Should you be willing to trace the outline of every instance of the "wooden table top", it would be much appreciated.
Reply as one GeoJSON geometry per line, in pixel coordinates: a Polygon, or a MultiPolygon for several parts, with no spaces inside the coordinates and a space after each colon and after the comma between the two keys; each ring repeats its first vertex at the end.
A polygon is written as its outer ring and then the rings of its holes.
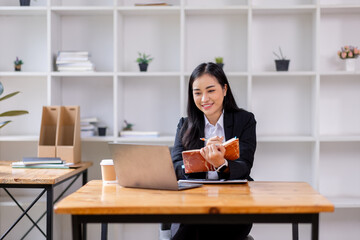
{"type": "Polygon", "coordinates": [[[324,197],[314,190],[308,183],[300,182],[250,182],[246,184],[242,184],[204,185],[200,188],[191,189],[180,191],[154,190],[146,189],[124,188],[117,184],[109,185],[103,185],[100,179],[91,181],[74,193],[61,200],[55,207],[55,213],[62,214],[88,215],[95,214],[209,214],[213,213],[230,214],[255,214],[260,213],[264,214],[273,213],[309,213],[330,212],[334,211],[334,205],[324,197]]]}
{"type": "Polygon", "coordinates": [[[0,184],[55,184],[63,180],[73,176],[82,171],[88,168],[92,165],[92,162],[83,162],[79,164],[80,166],[79,168],[69,169],[36,169],[16,168],[12,168],[11,165],[12,161],[0,161],[0,184]]]}

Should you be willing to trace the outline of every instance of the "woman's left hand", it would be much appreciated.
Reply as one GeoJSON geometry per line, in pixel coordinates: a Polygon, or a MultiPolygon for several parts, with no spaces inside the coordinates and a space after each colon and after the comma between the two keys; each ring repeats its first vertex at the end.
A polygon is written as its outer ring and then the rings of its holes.
{"type": "Polygon", "coordinates": [[[225,147],[222,145],[208,144],[208,145],[200,149],[200,154],[204,157],[206,161],[213,165],[216,168],[222,165],[225,161],[224,157],[225,151],[225,147]]]}

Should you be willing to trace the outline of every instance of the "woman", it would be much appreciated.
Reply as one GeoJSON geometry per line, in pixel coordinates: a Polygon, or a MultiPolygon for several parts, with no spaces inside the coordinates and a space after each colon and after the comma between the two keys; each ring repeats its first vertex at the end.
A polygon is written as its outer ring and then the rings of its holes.
{"type": "MultiPolygon", "coordinates": [[[[256,122],[253,114],[242,109],[238,108],[234,98],[226,76],[221,67],[213,63],[201,63],[193,72],[189,80],[188,95],[187,118],[181,118],[178,126],[174,146],[172,150],[172,157],[175,170],[178,179],[194,178],[223,179],[245,179],[252,180],[250,173],[253,163],[256,146],[256,122]],[[205,159],[207,161],[215,167],[216,171],[187,174],[183,171],[182,151],[193,149],[201,149],[200,152],[205,159]],[[234,137],[239,138],[240,152],[240,158],[233,161],[227,161],[224,157],[225,150],[221,143],[234,137]],[[201,138],[207,139],[205,146],[201,138]]],[[[217,226],[205,225],[190,225],[181,224],[177,232],[173,237],[174,240],[183,239],[236,239],[243,240],[251,230],[252,224],[242,225],[221,225],[217,226]]]]}

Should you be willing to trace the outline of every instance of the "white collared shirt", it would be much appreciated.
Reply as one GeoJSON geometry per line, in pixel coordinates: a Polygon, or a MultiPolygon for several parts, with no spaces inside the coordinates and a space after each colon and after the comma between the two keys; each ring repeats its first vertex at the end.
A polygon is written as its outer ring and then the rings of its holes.
{"type": "MultiPolygon", "coordinates": [[[[223,142],[225,141],[224,123],[223,118],[223,112],[215,125],[212,125],[208,120],[204,114],[205,122],[204,134],[206,139],[217,136],[220,137],[224,137],[223,142]]],[[[218,177],[218,173],[215,171],[209,171],[207,175],[207,178],[210,179],[215,179],[213,180],[219,179],[218,177]]]]}

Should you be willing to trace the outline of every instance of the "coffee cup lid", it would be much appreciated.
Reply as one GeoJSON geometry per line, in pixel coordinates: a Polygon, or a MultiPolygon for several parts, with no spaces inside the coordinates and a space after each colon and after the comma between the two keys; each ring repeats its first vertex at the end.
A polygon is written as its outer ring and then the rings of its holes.
{"type": "Polygon", "coordinates": [[[111,159],[103,159],[100,164],[101,165],[114,165],[113,160],[111,159]]]}

